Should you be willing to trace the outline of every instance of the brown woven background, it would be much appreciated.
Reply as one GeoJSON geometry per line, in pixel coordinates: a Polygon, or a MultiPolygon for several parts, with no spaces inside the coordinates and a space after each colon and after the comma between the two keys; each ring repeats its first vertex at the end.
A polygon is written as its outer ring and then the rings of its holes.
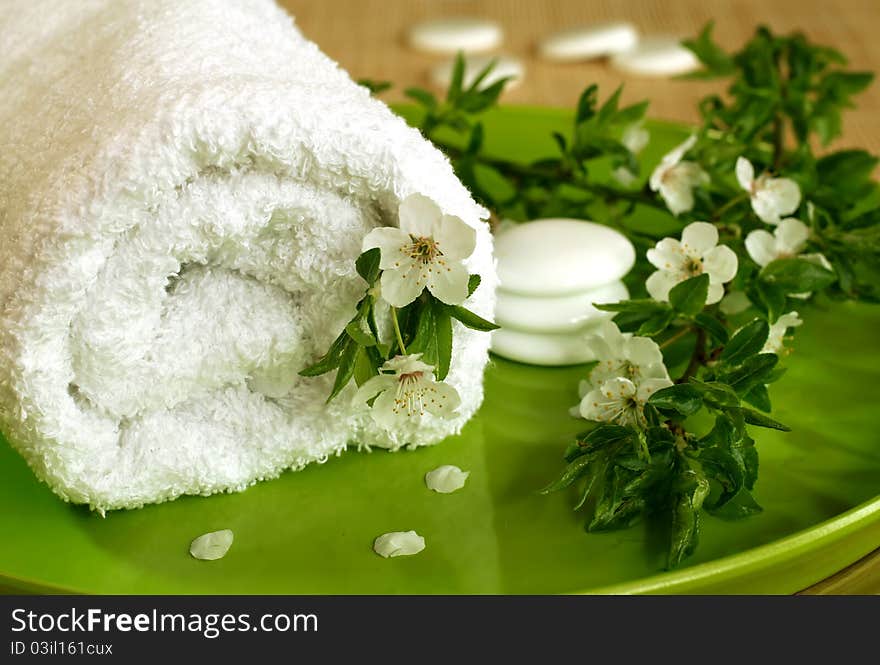
{"type": "MultiPolygon", "coordinates": [[[[625,100],[651,99],[650,116],[672,120],[696,121],[696,100],[721,86],[715,83],[639,78],[621,74],[603,62],[566,64],[544,62],[534,54],[536,41],[557,30],[582,24],[622,19],[633,22],[643,34],[669,34],[681,37],[693,36],[707,20],[715,19],[717,40],[728,49],[741,45],[761,23],[781,32],[800,30],[816,41],[840,48],[850,59],[852,67],[880,72],[880,0],[734,0],[279,0],[293,14],[304,33],[357,78],[389,79],[402,88],[411,85],[428,85],[427,71],[444,57],[421,54],[405,46],[406,29],[415,22],[429,17],[474,16],[496,19],[504,26],[506,38],[500,50],[525,60],[527,76],[520,87],[505,94],[505,103],[571,106],[585,85],[596,81],[606,93],[625,82],[625,100]]],[[[844,136],[836,145],[880,151],[880,82],[859,97],[859,107],[844,118],[844,136]]],[[[387,94],[387,99],[399,99],[399,92],[387,94]]]]}
{"type": "MultiPolygon", "coordinates": [[[[505,94],[504,103],[571,107],[586,84],[597,82],[606,95],[621,83],[625,83],[624,101],[651,100],[651,117],[690,122],[697,121],[696,102],[706,93],[723,89],[719,84],[640,78],[620,74],[603,62],[561,65],[540,60],[535,54],[536,41],[556,30],[600,21],[629,20],[645,34],[670,34],[680,37],[693,36],[710,18],[716,21],[716,38],[726,48],[738,47],[763,23],[780,32],[801,31],[815,41],[842,49],[854,68],[880,71],[880,0],[733,0],[279,0],[295,17],[303,32],[355,77],[394,81],[399,90],[386,94],[387,100],[401,99],[399,89],[411,85],[428,86],[428,70],[444,58],[415,52],[406,46],[405,32],[414,22],[431,17],[470,16],[493,18],[505,27],[505,41],[499,52],[510,53],[526,63],[526,78],[519,87],[505,94]]],[[[834,147],[860,147],[880,153],[880,82],[859,97],[858,107],[844,118],[844,134],[834,147]]],[[[874,555],[810,590],[814,593],[880,593],[880,549],[874,555]]]]}

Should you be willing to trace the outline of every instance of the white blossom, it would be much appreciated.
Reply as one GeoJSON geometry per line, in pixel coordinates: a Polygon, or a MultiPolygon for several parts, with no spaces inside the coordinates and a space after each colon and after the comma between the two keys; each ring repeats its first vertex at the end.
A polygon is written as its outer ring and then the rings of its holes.
{"type": "Polygon", "coordinates": [[[757,216],[766,223],[774,225],[779,224],[782,218],[795,212],[800,204],[801,196],[800,188],[796,182],[787,178],[773,178],[764,173],[756,178],[753,165],[744,157],[738,157],[735,167],[736,176],[740,185],[750,196],[752,208],[757,216]]]}
{"type": "Polygon", "coordinates": [[[598,334],[586,340],[598,362],[591,372],[588,381],[582,381],[579,390],[581,399],[573,414],[587,419],[635,426],[644,425],[643,407],[648,398],[657,390],[671,385],[659,346],[649,338],[622,334],[613,322],[605,321],[598,334]]]}
{"type": "MultiPolygon", "coordinates": [[[[648,130],[643,127],[641,123],[634,123],[625,130],[621,138],[621,143],[634,155],[638,155],[648,143],[650,139],[650,134],[648,130]]],[[[618,166],[612,173],[613,177],[621,184],[626,187],[630,187],[636,184],[638,180],[637,176],[627,166],[618,166]]]]}
{"type": "Polygon", "coordinates": [[[580,403],[580,415],[589,420],[605,422],[613,422],[621,425],[638,427],[645,425],[644,405],[653,393],[672,384],[669,379],[647,379],[637,384],[629,379],[618,377],[608,380],[584,395],[580,403]]]}
{"type": "Polygon", "coordinates": [[[383,364],[380,374],[369,379],[357,390],[353,399],[354,404],[363,404],[378,394],[372,406],[371,415],[374,421],[388,431],[393,431],[411,419],[423,416],[426,412],[444,418],[453,417],[460,403],[460,398],[456,390],[448,384],[435,379],[432,366],[421,361],[421,354],[397,355],[383,364]]]}
{"type": "Polygon", "coordinates": [[[706,304],[718,303],[724,293],[723,285],[733,279],[738,269],[738,260],[734,251],[724,245],[718,245],[718,231],[714,225],[704,222],[693,222],[683,229],[680,241],[669,237],[663,239],[647,252],[647,259],[658,269],[646,280],[646,287],[651,297],[659,301],[668,301],[669,291],[678,283],[704,273],[709,275],[709,286],[706,304]]]}
{"type": "Polygon", "coordinates": [[[696,142],[696,135],[692,136],[664,156],[653,172],[649,180],[649,185],[652,191],[659,192],[671,212],[675,215],[692,210],[694,204],[694,198],[693,191],[695,187],[708,184],[709,176],[696,162],[682,161],[683,156],[696,142]]]}
{"type": "Polygon", "coordinates": [[[382,297],[394,307],[404,307],[417,298],[425,287],[443,303],[454,305],[462,303],[468,295],[468,272],[462,262],[475,251],[476,231],[458,217],[444,214],[432,200],[419,194],[413,194],[402,201],[399,207],[399,228],[383,227],[373,229],[363,240],[363,250],[380,248],[381,289],[382,297]]]}
{"type": "Polygon", "coordinates": [[[202,560],[215,560],[223,558],[227,553],[233,543],[234,535],[232,531],[228,529],[206,533],[196,538],[191,542],[190,549],[190,553],[194,558],[202,560]]]}
{"type": "Polygon", "coordinates": [[[779,317],[775,323],[770,326],[768,338],[762,350],[763,353],[780,353],[784,348],[784,340],[785,334],[789,328],[799,327],[803,322],[800,318],[797,311],[793,311],[779,317]]]}
{"type": "Polygon", "coordinates": [[[809,229],[806,224],[795,218],[786,218],[779,222],[772,234],[766,230],[762,229],[755,230],[749,233],[745,240],[745,245],[750,257],[761,267],[765,266],[777,259],[796,257],[804,248],[809,236],[809,229]]]}

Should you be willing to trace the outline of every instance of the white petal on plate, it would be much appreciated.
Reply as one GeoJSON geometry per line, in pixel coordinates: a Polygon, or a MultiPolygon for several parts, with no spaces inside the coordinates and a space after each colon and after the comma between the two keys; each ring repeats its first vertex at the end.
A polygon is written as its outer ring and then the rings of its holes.
{"type": "Polygon", "coordinates": [[[190,546],[190,553],[194,558],[202,560],[216,560],[224,557],[230,548],[234,539],[234,535],[232,531],[227,529],[206,533],[194,539],[190,546]]]}
{"type": "Polygon", "coordinates": [[[754,179],[754,168],[750,161],[743,157],[738,157],[735,167],[736,178],[740,185],[743,189],[750,192],[754,179]]]}
{"type": "Polygon", "coordinates": [[[430,236],[435,222],[440,219],[442,212],[435,202],[426,196],[417,193],[409,196],[400,203],[399,210],[399,226],[404,232],[420,237],[430,236]]]}
{"type": "Polygon", "coordinates": [[[683,250],[690,256],[699,257],[704,255],[717,245],[718,239],[718,232],[716,227],[712,224],[705,222],[693,222],[684,228],[681,235],[681,242],[683,250]]]}
{"type": "Polygon", "coordinates": [[[425,549],[425,541],[423,537],[417,534],[414,530],[402,532],[389,532],[378,537],[374,540],[373,547],[374,551],[384,558],[413,555],[418,553],[425,549]]]}
{"type": "Polygon", "coordinates": [[[462,488],[465,484],[470,472],[462,471],[459,467],[452,465],[444,465],[428,472],[425,476],[425,484],[429,489],[439,493],[451,493],[462,488]]]}
{"type": "Polygon", "coordinates": [[[745,240],[745,246],[750,257],[761,267],[765,266],[777,258],[776,244],[776,240],[771,233],[763,229],[758,229],[749,233],[745,240]]]}
{"type": "Polygon", "coordinates": [[[738,269],[738,258],[734,251],[725,245],[721,245],[713,248],[706,253],[704,257],[704,270],[709,274],[711,283],[724,283],[728,282],[734,278],[738,269]]]}

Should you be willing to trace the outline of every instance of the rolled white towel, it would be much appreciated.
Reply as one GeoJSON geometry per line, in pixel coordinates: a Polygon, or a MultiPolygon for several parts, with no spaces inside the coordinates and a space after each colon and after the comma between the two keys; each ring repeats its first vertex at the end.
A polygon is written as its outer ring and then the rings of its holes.
{"type": "Polygon", "coordinates": [[[419,192],[478,230],[477,249],[465,265],[483,281],[467,306],[483,316],[491,316],[496,280],[485,214],[455,177],[446,158],[302,36],[285,13],[269,0],[7,0],[0,15],[0,378],[0,426],[37,474],[64,499],[102,509],[138,506],[183,495],[233,491],[340,452],[349,442],[390,448],[433,443],[459,430],[480,405],[489,336],[455,325],[455,347],[448,382],[458,390],[463,402],[454,420],[425,417],[406,431],[385,432],[350,401],[354,386],[326,405],[333,374],[304,379],[296,372],[319,357],[350,318],[365,286],[353,267],[365,234],[379,224],[395,225],[400,200],[419,192]]]}

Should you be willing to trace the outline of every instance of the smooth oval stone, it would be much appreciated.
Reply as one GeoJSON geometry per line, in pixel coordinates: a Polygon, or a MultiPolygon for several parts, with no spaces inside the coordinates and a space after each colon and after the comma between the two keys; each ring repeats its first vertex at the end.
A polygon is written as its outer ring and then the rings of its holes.
{"type": "Polygon", "coordinates": [[[632,24],[624,22],[614,22],[581,27],[554,33],[539,43],[539,52],[542,57],[552,60],[570,62],[587,60],[606,56],[631,49],[636,45],[639,39],[637,30],[632,24]]]}
{"type": "MultiPolygon", "coordinates": [[[[463,87],[469,87],[474,81],[480,72],[494,60],[495,65],[488,75],[480,82],[479,89],[484,89],[504,77],[512,77],[505,87],[509,89],[518,85],[525,75],[525,68],[521,61],[508,56],[485,56],[468,56],[465,61],[465,69],[463,79],[463,87]]],[[[439,87],[446,88],[450,85],[455,62],[454,60],[443,63],[434,68],[431,73],[432,82],[439,87]]]]}
{"type": "Polygon", "coordinates": [[[598,323],[593,323],[576,332],[568,333],[532,333],[502,328],[491,332],[491,350],[497,355],[523,363],[546,366],[556,366],[586,363],[596,359],[585,340],[596,331],[598,323]]]}
{"type": "Polygon", "coordinates": [[[690,72],[700,68],[699,61],[691,51],[682,46],[679,39],[667,36],[656,36],[642,39],[633,49],[613,55],[610,63],[616,68],[624,72],[646,76],[671,76],[690,72]]]}
{"type": "Polygon", "coordinates": [[[631,242],[621,233],[611,228],[583,220],[563,219],[544,219],[519,224],[496,236],[495,251],[501,288],[508,292],[522,295],[549,296],[576,294],[621,279],[635,263],[635,250],[631,242]]]}
{"type": "Polygon", "coordinates": [[[409,30],[409,41],[412,47],[426,52],[454,54],[459,51],[466,52],[475,52],[486,51],[499,47],[503,38],[503,32],[499,24],[489,20],[473,18],[448,18],[425,21],[414,26],[409,30]]]}
{"type": "Polygon", "coordinates": [[[577,294],[559,296],[537,297],[514,294],[501,290],[497,291],[497,300],[495,312],[495,321],[504,328],[511,328],[526,332],[555,333],[577,331],[592,321],[610,318],[614,313],[597,310],[592,303],[602,303],[617,302],[628,298],[628,290],[620,280],[577,294]]]}

